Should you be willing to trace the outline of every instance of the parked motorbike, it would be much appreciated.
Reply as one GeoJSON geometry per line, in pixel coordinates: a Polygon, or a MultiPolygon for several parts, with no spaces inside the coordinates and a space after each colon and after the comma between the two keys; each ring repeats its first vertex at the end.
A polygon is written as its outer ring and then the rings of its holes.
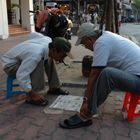
{"type": "MultiPolygon", "coordinates": [[[[52,38],[57,37],[65,37],[67,39],[71,39],[71,31],[68,26],[68,22],[67,17],[63,14],[56,14],[49,12],[47,16],[47,18],[44,22],[42,26],[40,28],[36,27],[36,23],[35,26],[36,31],[41,33],[52,38]]],[[[34,16],[38,18],[40,17],[34,16]]],[[[29,11],[32,12],[33,14],[33,11],[29,11]]],[[[34,12],[35,14],[37,13],[35,12],[34,12]]]]}

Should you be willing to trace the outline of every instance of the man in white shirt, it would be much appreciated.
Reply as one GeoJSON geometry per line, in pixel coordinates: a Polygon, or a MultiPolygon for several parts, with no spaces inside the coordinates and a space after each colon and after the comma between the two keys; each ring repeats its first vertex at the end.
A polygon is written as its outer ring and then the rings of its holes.
{"type": "Polygon", "coordinates": [[[89,125],[93,124],[92,123],[92,116],[96,114],[98,111],[98,107],[105,101],[109,94],[112,90],[117,89],[121,91],[129,91],[135,94],[136,94],[140,93],[140,49],[138,45],[137,45],[133,42],[121,36],[111,32],[107,31],[100,32],[102,31],[96,29],[93,23],[85,23],[80,26],[80,27],[78,31],[78,39],[76,43],[76,45],[81,44],[83,44],[85,48],[90,49],[88,50],[94,51],[93,58],[92,68],[88,79],[88,82],[84,97],[83,103],[80,110],[80,113],[73,116],[68,119],[63,120],[65,121],[60,122],[60,126],[64,128],[71,129],[89,125]]]}
{"type": "Polygon", "coordinates": [[[37,105],[47,105],[48,101],[42,96],[38,94],[39,91],[44,89],[45,86],[44,69],[48,77],[49,90],[48,93],[57,94],[67,94],[67,92],[63,91],[60,87],[60,83],[55,66],[54,62],[53,60],[57,61],[62,62],[65,57],[67,56],[71,49],[71,45],[65,38],[59,37],[54,38],[53,40],[49,37],[43,35],[39,33],[32,33],[30,36],[29,40],[25,41],[24,42],[19,44],[10,50],[2,56],[3,68],[5,72],[9,75],[16,75],[16,79],[18,80],[19,84],[27,93],[27,97],[26,102],[29,103],[37,105]]]}

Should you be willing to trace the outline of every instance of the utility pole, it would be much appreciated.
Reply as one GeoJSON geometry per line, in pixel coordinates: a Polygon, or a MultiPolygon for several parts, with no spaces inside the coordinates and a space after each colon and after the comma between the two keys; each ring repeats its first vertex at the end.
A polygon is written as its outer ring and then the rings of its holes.
{"type": "Polygon", "coordinates": [[[78,0],[77,6],[79,7],[77,7],[78,9],[77,13],[78,17],[78,27],[81,23],[80,18],[80,1],[82,0],[78,0]]]}
{"type": "Polygon", "coordinates": [[[84,13],[88,12],[87,11],[87,0],[84,0],[84,13]]]}
{"type": "Polygon", "coordinates": [[[78,14],[78,18],[80,14],[80,0],[78,0],[78,5],[77,3],[78,9],[78,13],[77,11],[78,14]]]}

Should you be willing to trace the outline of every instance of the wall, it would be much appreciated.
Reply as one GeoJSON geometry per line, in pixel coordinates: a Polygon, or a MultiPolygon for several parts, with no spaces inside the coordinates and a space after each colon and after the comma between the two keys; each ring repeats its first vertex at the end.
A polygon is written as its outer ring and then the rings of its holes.
{"type": "Polygon", "coordinates": [[[21,17],[22,27],[23,27],[32,32],[34,31],[34,22],[33,17],[34,19],[34,14],[33,13],[29,13],[30,10],[33,11],[33,1],[31,0],[21,0],[21,17]]]}

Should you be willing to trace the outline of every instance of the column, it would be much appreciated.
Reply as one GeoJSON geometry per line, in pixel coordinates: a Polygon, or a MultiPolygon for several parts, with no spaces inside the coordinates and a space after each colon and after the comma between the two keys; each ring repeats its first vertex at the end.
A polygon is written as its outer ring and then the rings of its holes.
{"type": "Polygon", "coordinates": [[[6,0],[0,0],[0,39],[4,39],[8,38],[9,34],[8,28],[8,24],[7,11],[6,0]]]}
{"type": "Polygon", "coordinates": [[[33,11],[33,1],[31,0],[21,0],[21,19],[22,27],[27,28],[27,30],[32,31],[30,32],[34,32],[35,31],[34,26],[34,14],[33,13],[29,13],[29,11],[33,11]]]}

